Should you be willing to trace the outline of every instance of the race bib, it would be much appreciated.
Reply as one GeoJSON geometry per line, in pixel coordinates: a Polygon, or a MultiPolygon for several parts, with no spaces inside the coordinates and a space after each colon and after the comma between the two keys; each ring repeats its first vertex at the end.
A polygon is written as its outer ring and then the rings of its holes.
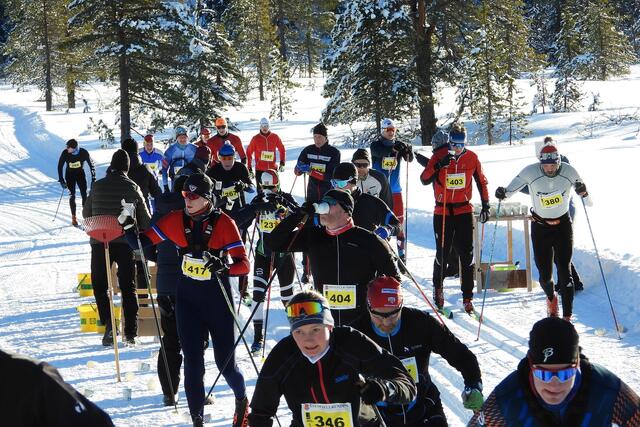
{"type": "Polygon", "coordinates": [[[275,159],[275,152],[271,151],[262,151],[260,156],[260,160],[268,162],[273,162],[275,159]]]}
{"type": "Polygon", "coordinates": [[[419,379],[418,374],[417,362],[415,357],[408,357],[410,358],[401,359],[401,361],[405,368],[413,379],[415,383],[418,383],[419,379]]]}
{"type": "Polygon", "coordinates": [[[458,173],[454,174],[447,174],[446,181],[446,185],[447,189],[458,190],[456,189],[461,189],[465,188],[466,184],[466,177],[465,173],[458,173]]]}
{"type": "Polygon", "coordinates": [[[397,159],[394,157],[389,156],[391,157],[384,157],[383,156],[381,166],[382,164],[382,169],[387,170],[393,170],[396,168],[397,164],[397,159]]]}
{"type": "Polygon", "coordinates": [[[149,168],[151,171],[155,172],[157,169],[157,163],[153,162],[155,163],[146,163],[146,164],[149,168]]]}
{"type": "Polygon", "coordinates": [[[350,403],[316,404],[318,403],[306,403],[302,405],[302,419],[304,427],[353,427],[353,423],[350,403]]]}
{"type": "Polygon", "coordinates": [[[82,168],[81,167],[81,162],[79,161],[75,161],[77,162],[69,162],[68,167],[72,169],[82,168]]]}
{"type": "Polygon", "coordinates": [[[222,195],[223,197],[227,197],[228,200],[233,200],[237,199],[239,195],[238,194],[235,190],[235,186],[232,186],[222,189],[222,195]]]}
{"type": "Polygon", "coordinates": [[[259,225],[260,231],[264,232],[265,233],[269,233],[277,226],[280,221],[278,219],[272,218],[261,218],[260,221],[259,225]]]}
{"type": "Polygon", "coordinates": [[[315,163],[310,163],[310,169],[313,171],[319,172],[324,174],[326,170],[326,166],[325,164],[315,163]]]}
{"type": "Polygon", "coordinates": [[[548,209],[553,208],[563,203],[563,198],[561,193],[554,193],[546,195],[539,195],[541,205],[543,208],[548,209]]]}
{"type": "Polygon", "coordinates": [[[356,285],[324,285],[323,290],[324,295],[329,302],[330,309],[339,310],[356,309],[356,285]]]}
{"type": "Polygon", "coordinates": [[[182,271],[185,276],[195,280],[204,281],[211,279],[211,273],[208,268],[205,267],[206,262],[202,259],[192,257],[188,255],[184,255],[182,263],[182,271]]]}

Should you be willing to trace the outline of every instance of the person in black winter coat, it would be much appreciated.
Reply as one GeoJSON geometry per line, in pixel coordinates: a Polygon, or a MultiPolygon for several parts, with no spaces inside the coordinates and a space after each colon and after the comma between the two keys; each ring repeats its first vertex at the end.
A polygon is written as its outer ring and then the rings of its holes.
{"type": "MultiPolygon", "coordinates": [[[[83,208],[83,216],[87,218],[98,215],[106,215],[119,216],[122,206],[122,201],[136,204],[136,218],[140,227],[144,229],[148,227],[150,217],[139,187],[126,175],[129,169],[129,157],[124,150],[119,149],[115,151],[105,177],[95,182],[83,208]]],[[[120,237],[109,243],[110,260],[118,265],[118,284],[122,293],[122,303],[123,307],[125,340],[129,343],[135,343],[134,339],[137,334],[137,316],[138,306],[134,283],[134,270],[133,253],[124,237],[120,237]]],[[[102,342],[106,346],[113,345],[113,338],[110,319],[110,306],[107,294],[107,272],[110,267],[105,265],[104,244],[92,238],[91,243],[91,268],[93,287],[100,320],[106,327],[102,342]]]]}
{"type": "Polygon", "coordinates": [[[366,285],[374,278],[381,275],[393,276],[399,279],[399,274],[388,245],[377,236],[369,231],[354,225],[352,217],[354,206],[353,198],[347,192],[333,189],[327,192],[319,203],[305,202],[298,212],[294,212],[283,220],[271,233],[265,236],[265,243],[273,252],[298,252],[303,251],[308,252],[315,288],[328,298],[332,312],[339,325],[349,325],[361,315],[366,313],[366,285]],[[300,224],[305,222],[305,218],[317,214],[321,227],[309,225],[297,231],[293,230],[300,224]]]}
{"type": "Polygon", "coordinates": [[[372,407],[377,401],[393,404],[407,404],[414,398],[416,393],[415,386],[409,374],[398,359],[388,353],[358,331],[348,327],[335,327],[326,299],[315,291],[297,293],[286,308],[292,334],[283,339],[271,350],[258,377],[251,404],[249,423],[250,427],[271,427],[282,395],[283,395],[292,414],[291,426],[381,426],[380,421],[372,407]]]}
{"type": "Polygon", "coordinates": [[[151,204],[149,198],[155,199],[159,197],[162,191],[153,173],[148,166],[143,163],[138,153],[138,146],[136,141],[130,138],[124,140],[121,145],[121,148],[127,152],[130,162],[129,170],[127,176],[138,185],[144,197],[146,206],[149,211],[151,211],[151,204]]]}
{"type": "Polygon", "coordinates": [[[89,165],[91,176],[91,183],[95,182],[96,178],[95,165],[87,150],[78,147],[78,142],[74,139],[69,139],[66,144],[66,148],[61,154],[58,163],[58,176],[62,189],[69,189],[69,204],[72,217],[72,225],[77,226],[75,194],[75,189],[77,184],[81,194],[83,205],[86,203],[87,193],[87,183],[83,167],[85,162],[89,165]],[[63,178],[63,168],[66,163],[66,170],[63,178]]]}
{"type": "Polygon", "coordinates": [[[0,371],[2,378],[0,382],[0,401],[1,425],[6,426],[35,427],[48,426],[46,427],[113,427],[110,417],[96,405],[90,401],[63,380],[56,368],[46,363],[15,354],[5,352],[0,350],[0,371]]]}
{"type": "Polygon", "coordinates": [[[381,172],[371,168],[371,157],[368,149],[357,149],[352,156],[352,162],[357,168],[358,177],[357,186],[361,192],[380,198],[391,209],[393,209],[393,199],[389,183],[387,177],[381,172]]]}
{"type": "Polygon", "coordinates": [[[468,409],[479,410],[482,403],[482,386],[480,370],[476,356],[443,325],[430,315],[420,310],[403,306],[403,296],[400,284],[395,278],[379,277],[368,285],[367,300],[369,315],[362,318],[353,326],[386,350],[400,359],[411,374],[417,386],[418,395],[409,405],[385,405],[380,407],[388,427],[412,426],[433,427],[446,427],[447,422],[442,405],[438,388],[432,381],[429,372],[429,362],[432,352],[437,353],[463,375],[465,389],[462,395],[463,405],[468,409]]]}
{"type": "MultiPolygon", "coordinates": [[[[206,170],[206,175],[210,177],[214,182],[214,194],[222,201],[220,207],[227,213],[241,208],[246,205],[245,192],[255,193],[255,188],[249,175],[249,171],[245,164],[235,161],[235,156],[236,152],[233,146],[229,143],[224,143],[217,153],[218,161],[206,170]]],[[[246,242],[246,230],[241,230],[243,237],[243,242],[246,242]]]]}

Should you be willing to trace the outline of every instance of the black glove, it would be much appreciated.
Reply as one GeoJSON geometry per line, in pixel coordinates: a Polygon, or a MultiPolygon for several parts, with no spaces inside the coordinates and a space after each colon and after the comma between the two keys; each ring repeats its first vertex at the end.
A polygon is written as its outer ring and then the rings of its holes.
{"type": "Polygon", "coordinates": [[[482,201],[482,208],[479,217],[480,222],[484,224],[488,221],[489,217],[490,210],[490,206],[488,201],[482,201]]]}
{"type": "Polygon", "coordinates": [[[380,381],[372,379],[367,379],[363,385],[360,390],[360,395],[363,403],[370,405],[380,402],[385,400],[386,393],[385,392],[386,390],[384,386],[380,381]]]}
{"type": "Polygon", "coordinates": [[[423,167],[426,167],[429,161],[429,158],[418,152],[415,153],[415,158],[419,164],[423,167]]]}
{"type": "Polygon", "coordinates": [[[67,183],[64,181],[59,181],[60,184],[62,189],[67,189],[68,187],[67,188],[67,183]]]}
{"type": "Polygon", "coordinates": [[[575,190],[577,194],[581,195],[584,193],[585,193],[583,197],[584,197],[588,195],[586,186],[584,183],[580,182],[576,182],[575,185],[575,190]]]}
{"type": "Polygon", "coordinates": [[[306,201],[301,205],[300,210],[302,212],[309,216],[312,216],[316,213],[315,208],[313,202],[306,201]]]}
{"type": "Polygon", "coordinates": [[[169,193],[170,191],[169,187],[166,183],[163,187],[164,193],[169,193]]]}
{"type": "Polygon", "coordinates": [[[436,169],[440,169],[449,166],[449,165],[454,158],[454,156],[450,154],[447,154],[445,157],[438,161],[438,162],[436,165],[436,169]]]}
{"type": "Polygon", "coordinates": [[[95,183],[96,179],[96,177],[94,176],[92,176],[91,181],[92,184],[95,183]]]}
{"type": "Polygon", "coordinates": [[[499,187],[496,189],[495,196],[496,198],[500,200],[504,200],[506,197],[506,189],[503,187],[499,187]]]}
{"type": "Polygon", "coordinates": [[[240,181],[235,184],[234,189],[237,192],[242,192],[246,188],[246,184],[244,182],[240,181]]]}
{"type": "Polygon", "coordinates": [[[256,213],[274,212],[277,208],[276,203],[269,198],[259,197],[259,196],[252,199],[251,205],[256,213]]]}
{"type": "Polygon", "coordinates": [[[212,273],[221,273],[229,268],[225,262],[220,258],[212,255],[207,252],[203,252],[203,259],[206,260],[205,267],[212,273]]]}

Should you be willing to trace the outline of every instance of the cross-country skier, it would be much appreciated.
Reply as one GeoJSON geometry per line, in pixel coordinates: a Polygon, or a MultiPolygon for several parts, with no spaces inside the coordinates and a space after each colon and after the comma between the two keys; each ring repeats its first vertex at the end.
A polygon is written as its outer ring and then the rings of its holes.
{"type": "Polygon", "coordinates": [[[381,275],[393,276],[399,279],[399,274],[394,261],[394,257],[386,243],[373,233],[354,225],[352,217],[354,206],[353,199],[349,193],[341,190],[332,189],[328,191],[318,203],[305,202],[299,211],[293,213],[282,221],[265,239],[267,246],[275,252],[287,251],[308,253],[315,288],[327,297],[333,314],[339,325],[349,325],[366,312],[366,285],[374,278],[381,275]],[[304,218],[316,215],[321,227],[309,225],[302,228],[299,232],[295,230],[304,218]]]}
{"type": "Polygon", "coordinates": [[[531,231],[531,238],[536,266],[539,272],[539,281],[547,297],[547,315],[558,316],[558,301],[553,282],[553,263],[556,259],[559,293],[562,299],[563,316],[564,320],[570,320],[572,315],[574,292],[570,269],[573,246],[573,230],[569,211],[570,193],[572,186],[580,197],[588,197],[586,186],[577,171],[571,165],[561,162],[560,154],[554,145],[544,145],[539,155],[539,162],[526,167],[515,177],[507,187],[498,187],[495,193],[496,198],[503,200],[520,191],[523,187],[528,186],[533,206],[531,210],[533,221],[531,231]]]}
{"type": "Polygon", "coordinates": [[[233,146],[242,164],[247,165],[247,157],[243,146],[241,140],[237,135],[233,134],[228,131],[228,123],[222,116],[216,119],[215,124],[217,131],[216,135],[213,136],[207,140],[207,145],[211,150],[212,154],[211,167],[220,162],[219,161],[218,154],[223,145],[228,142],[233,146]]]}
{"type": "MultiPolygon", "coordinates": [[[[144,137],[144,143],[143,148],[139,150],[139,154],[143,163],[151,170],[157,180],[162,176],[162,163],[164,159],[163,151],[154,147],[154,137],[151,133],[144,137]]],[[[169,184],[163,181],[163,186],[165,184],[169,184]]]]}
{"type": "Polygon", "coordinates": [[[306,191],[306,201],[313,202],[320,200],[325,193],[332,188],[331,181],[334,169],[340,162],[340,151],[335,147],[329,144],[326,127],[323,123],[319,123],[312,129],[313,135],[314,143],[305,147],[301,152],[298,158],[297,163],[294,169],[294,173],[299,176],[305,173],[309,174],[309,179],[306,191]]]}
{"type": "Polygon", "coordinates": [[[259,133],[253,136],[247,148],[246,154],[247,156],[247,166],[249,170],[250,176],[254,177],[253,169],[255,160],[255,177],[257,186],[259,189],[260,176],[263,172],[269,169],[284,171],[286,159],[286,152],[283,144],[279,136],[270,130],[270,121],[266,118],[260,119],[260,129],[259,133]],[[276,158],[276,150],[279,155],[279,168],[277,167],[276,158]]]}
{"type": "Polygon", "coordinates": [[[283,394],[292,415],[291,426],[334,426],[343,427],[380,426],[380,421],[372,405],[378,402],[393,404],[407,404],[415,398],[416,390],[413,381],[399,360],[385,351],[358,331],[348,327],[334,327],[334,322],[326,299],[315,291],[297,293],[286,308],[291,331],[291,335],[281,340],[270,352],[259,375],[251,403],[249,423],[252,427],[271,427],[283,394]]]}
{"type": "Polygon", "coordinates": [[[388,427],[410,426],[415,427],[444,427],[448,425],[441,401],[439,391],[429,374],[429,362],[432,352],[438,354],[462,374],[465,388],[462,393],[462,399],[465,409],[478,411],[483,402],[481,375],[476,356],[444,326],[428,314],[420,310],[403,306],[403,296],[400,284],[396,279],[388,277],[380,277],[373,280],[368,286],[367,301],[369,315],[362,318],[353,326],[386,350],[401,360],[412,376],[418,391],[417,397],[407,405],[395,405],[379,404],[388,427]]]}
{"type": "Polygon", "coordinates": [[[87,150],[78,146],[78,143],[74,138],[67,141],[65,150],[63,150],[59,158],[58,165],[58,172],[59,182],[62,188],[69,190],[69,204],[72,217],[72,225],[77,226],[75,193],[77,184],[81,194],[83,205],[85,205],[87,197],[87,185],[85,173],[83,167],[85,162],[88,164],[91,175],[91,183],[95,182],[96,176],[94,163],[87,150]],[[66,163],[66,169],[63,177],[63,169],[66,163]]]}
{"type": "Polygon", "coordinates": [[[188,132],[184,126],[177,126],[175,129],[176,142],[170,145],[164,154],[164,158],[162,172],[164,191],[166,192],[170,191],[169,180],[173,181],[174,178],[182,167],[189,163],[195,156],[197,146],[188,142],[188,132]]]}
{"type": "Polygon", "coordinates": [[[579,345],[579,336],[572,324],[558,318],[544,318],[533,325],[529,338],[528,355],[520,361],[516,370],[503,380],[489,395],[480,412],[469,421],[468,427],[500,427],[599,426],[637,427],[640,423],[640,397],[616,375],[600,365],[590,362],[579,345]]]}
{"type": "MultiPolygon", "coordinates": [[[[202,351],[204,331],[209,331],[212,339],[216,363],[220,369],[231,353],[231,357],[222,374],[234,393],[236,400],[233,427],[245,426],[248,407],[244,377],[235,363],[233,307],[227,305],[226,300],[232,301],[229,276],[246,275],[249,271],[249,263],[236,225],[227,215],[214,208],[215,204],[211,180],[201,173],[189,176],[184,185],[185,210],[172,212],[162,218],[151,228],[139,235],[143,246],[153,245],[169,240],[179,247],[182,260],[176,291],[176,310],[178,333],[184,356],[185,388],[189,408],[194,426],[202,426],[204,401],[203,388],[204,357],[202,351]]],[[[125,229],[128,242],[133,247],[137,247],[135,226],[132,213],[133,207],[125,203],[118,219],[125,229]]]]}
{"type": "Polygon", "coordinates": [[[255,193],[255,188],[249,176],[249,172],[245,164],[235,161],[236,152],[234,146],[229,143],[225,143],[219,149],[216,156],[218,161],[213,163],[211,167],[207,169],[206,174],[215,182],[214,192],[221,202],[221,208],[227,213],[238,209],[242,207],[246,204],[245,192],[251,193],[255,193]]]}
{"type": "Polygon", "coordinates": [[[433,184],[436,203],[434,214],[433,224],[436,241],[436,254],[433,271],[434,299],[439,309],[444,306],[443,283],[444,272],[442,264],[452,245],[460,257],[461,267],[461,286],[464,310],[468,313],[474,313],[473,301],[473,207],[470,202],[472,198],[472,180],[476,183],[482,203],[482,209],[479,220],[484,223],[489,219],[489,199],[487,187],[488,182],[482,170],[481,164],[476,154],[465,148],[466,138],[466,129],[460,124],[454,123],[449,132],[449,145],[447,151],[443,148],[436,150],[421,175],[421,182],[425,185],[433,184]],[[443,237],[443,220],[445,225],[443,237]]]}
{"type": "Polygon", "coordinates": [[[371,157],[368,149],[357,149],[352,156],[352,163],[356,166],[358,174],[358,180],[357,185],[362,193],[369,194],[377,197],[384,201],[390,209],[393,209],[393,198],[387,177],[382,172],[370,168],[371,164],[371,157]]]}

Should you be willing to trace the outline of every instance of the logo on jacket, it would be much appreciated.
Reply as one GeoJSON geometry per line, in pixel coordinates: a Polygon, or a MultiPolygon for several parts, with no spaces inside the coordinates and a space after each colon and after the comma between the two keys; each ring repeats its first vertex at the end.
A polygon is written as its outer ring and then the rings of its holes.
{"type": "Polygon", "coordinates": [[[546,363],[548,358],[550,358],[554,353],[554,352],[553,348],[549,347],[550,348],[545,348],[543,351],[544,358],[543,363],[546,363]]]}

